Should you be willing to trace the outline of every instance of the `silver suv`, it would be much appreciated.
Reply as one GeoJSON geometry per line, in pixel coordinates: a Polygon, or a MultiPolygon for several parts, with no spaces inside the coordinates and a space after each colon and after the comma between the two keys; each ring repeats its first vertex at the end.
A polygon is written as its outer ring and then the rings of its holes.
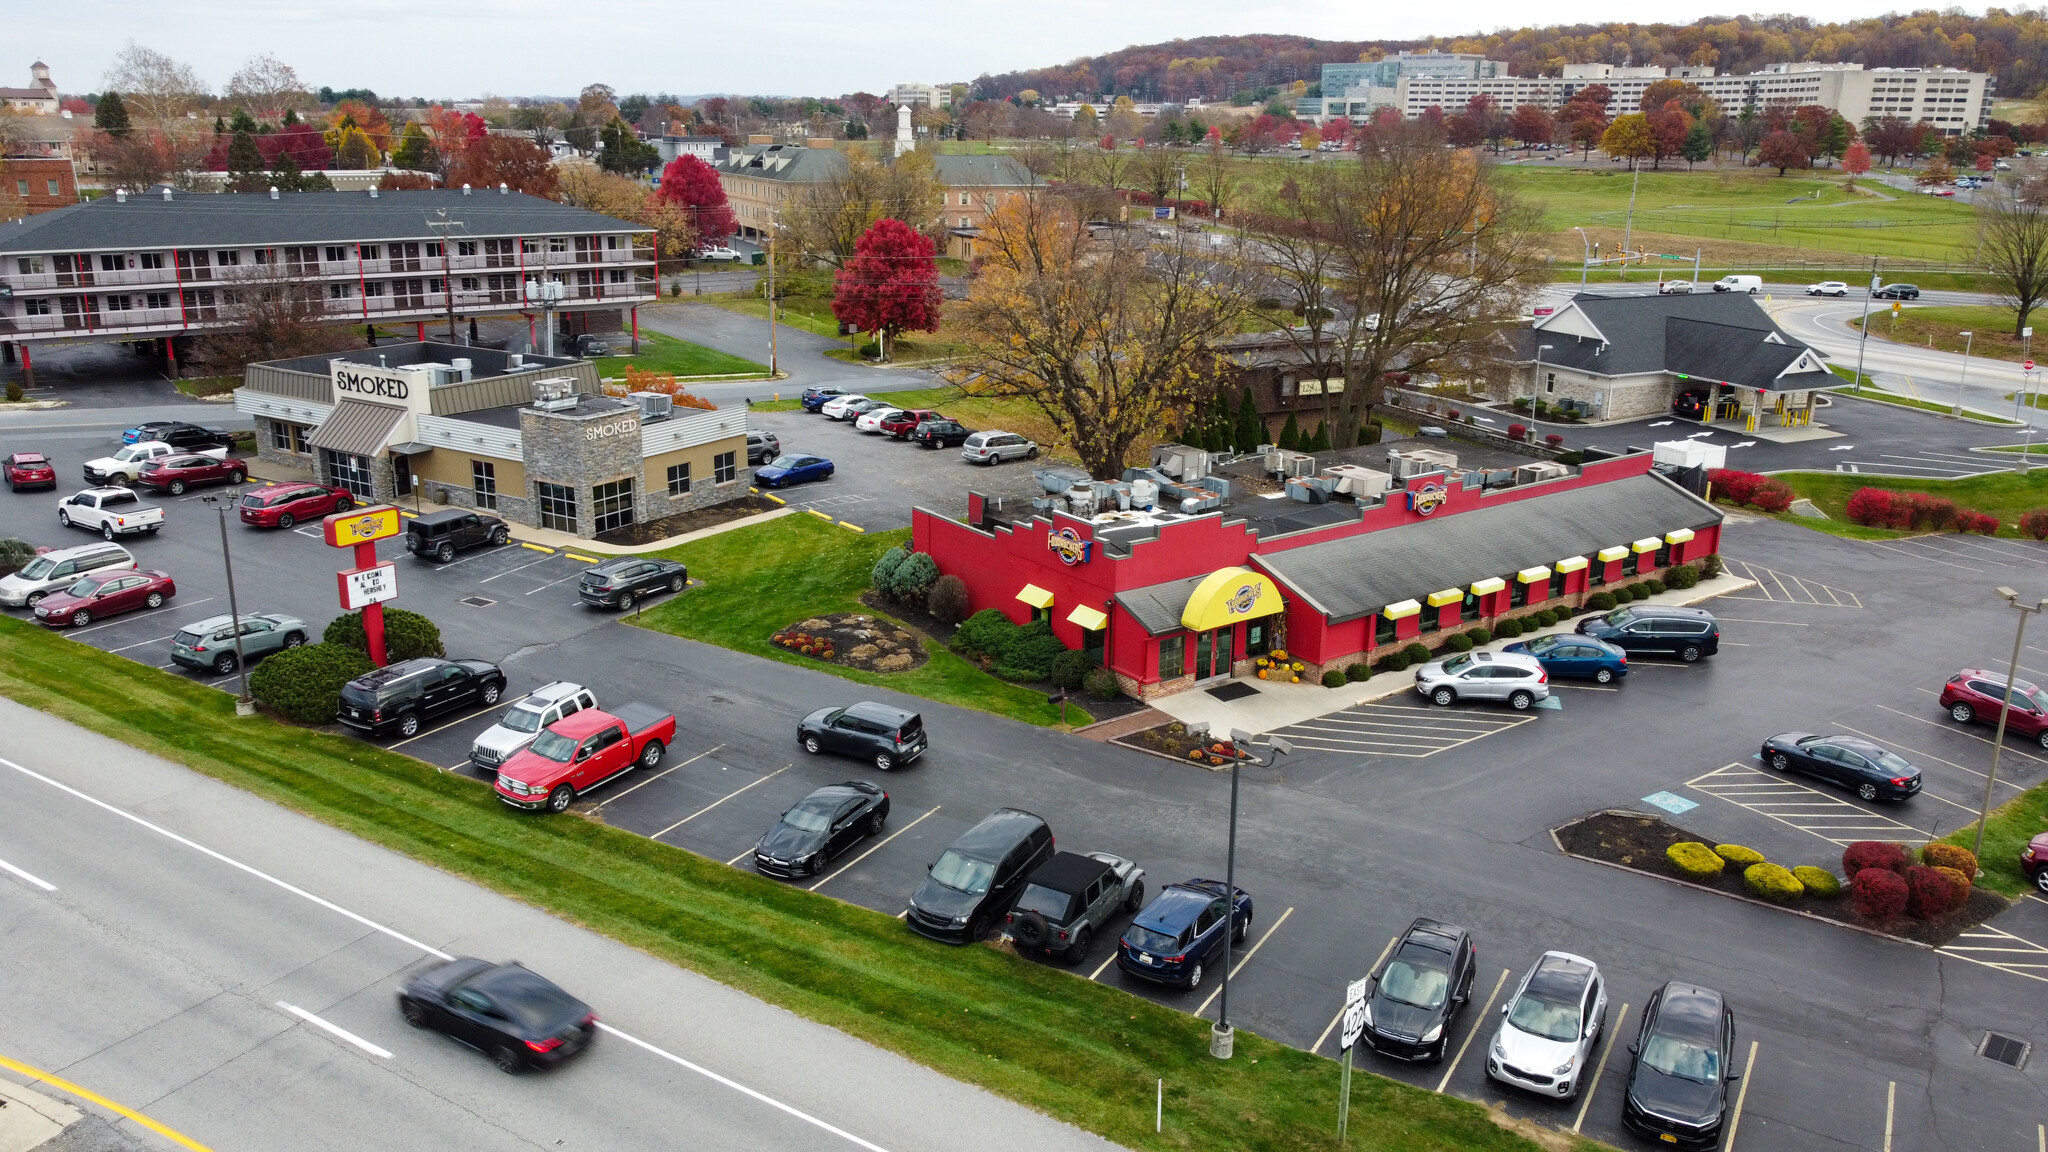
{"type": "Polygon", "coordinates": [[[1416,672],[1416,690],[1435,705],[1448,706],[1460,699],[1481,699],[1503,701],[1516,710],[1525,710],[1549,696],[1547,675],[1537,659],[1520,653],[1467,652],[1421,666],[1416,672]]]}
{"type": "Polygon", "coordinates": [[[962,458],[968,462],[993,466],[1007,460],[1036,458],[1039,446],[1022,435],[996,430],[972,433],[963,443],[962,458]]]}

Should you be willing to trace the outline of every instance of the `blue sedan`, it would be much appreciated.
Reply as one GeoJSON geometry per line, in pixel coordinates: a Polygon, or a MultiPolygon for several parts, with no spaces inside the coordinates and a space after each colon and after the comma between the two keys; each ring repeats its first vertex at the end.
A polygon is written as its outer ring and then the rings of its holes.
{"type": "Polygon", "coordinates": [[[124,430],[121,437],[123,445],[131,445],[137,442],[155,440],[164,430],[177,425],[178,421],[164,420],[146,422],[134,428],[124,430]]]}
{"type": "Polygon", "coordinates": [[[828,479],[834,473],[834,465],[829,459],[810,455],[787,454],[779,456],[755,470],[755,479],[766,487],[779,488],[803,482],[828,479]]]}
{"type": "Polygon", "coordinates": [[[1504,651],[1525,654],[1535,658],[1549,676],[1560,677],[1589,678],[1603,685],[1628,674],[1627,655],[1620,647],[1586,636],[1572,633],[1558,633],[1508,645],[1504,651]]]}
{"type": "MultiPolygon", "coordinates": [[[[1119,942],[1117,962],[1124,971],[1138,977],[1193,989],[1200,986],[1207,966],[1221,964],[1226,918],[1226,895],[1232,891],[1221,880],[1195,879],[1166,886],[1134,919],[1119,942]]],[[[1253,900],[1241,889],[1235,889],[1234,910],[1228,918],[1234,942],[1244,941],[1253,917],[1253,900]]]]}

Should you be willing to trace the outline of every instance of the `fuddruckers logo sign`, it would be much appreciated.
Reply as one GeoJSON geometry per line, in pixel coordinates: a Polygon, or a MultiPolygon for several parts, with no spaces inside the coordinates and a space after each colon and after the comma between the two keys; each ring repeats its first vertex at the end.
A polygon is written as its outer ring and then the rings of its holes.
{"type": "Polygon", "coordinates": [[[1068,526],[1048,533],[1047,546],[1068,566],[1089,562],[1092,552],[1092,541],[1081,539],[1076,531],[1068,526]]]}
{"type": "Polygon", "coordinates": [[[1408,505],[1419,516],[1429,516],[1447,501],[1448,493],[1442,483],[1430,482],[1416,488],[1408,490],[1408,505]]]}

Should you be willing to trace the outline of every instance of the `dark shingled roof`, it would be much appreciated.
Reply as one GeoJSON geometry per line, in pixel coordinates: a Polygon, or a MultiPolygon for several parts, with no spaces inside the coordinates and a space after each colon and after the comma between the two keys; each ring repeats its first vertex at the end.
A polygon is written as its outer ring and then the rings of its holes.
{"type": "Polygon", "coordinates": [[[1168,634],[1182,630],[1181,618],[1193,590],[1209,573],[1197,576],[1119,592],[1113,599],[1122,606],[1153,636],[1168,634]]]}
{"type": "Polygon", "coordinates": [[[1516,362],[1533,362],[1538,344],[1550,345],[1542,354],[1543,363],[1609,376],[1664,372],[1770,391],[1804,390],[1842,386],[1817,354],[1811,354],[1811,367],[1785,374],[1809,349],[1780,330],[1754,298],[1740,292],[1686,295],[1608,296],[1581,292],[1565,307],[1537,324],[1571,323],[1575,311],[1605,337],[1605,341],[1536,325],[1506,332],[1516,362]]]}
{"type": "Polygon", "coordinates": [[[440,239],[439,233],[428,225],[443,207],[462,227],[453,231],[455,238],[646,231],[641,225],[521,193],[482,188],[467,196],[459,190],[386,191],[373,198],[366,192],[292,192],[272,201],[267,194],[175,194],[168,202],[158,194],[131,194],[123,204],[110,196],[27,218],[23,223],[0,225],[0,252],[62,252],[133,251],[185,247],[228,247],[440,239]]]}
{"type": "Polygon", "coordinates": [[[1685,528],[1699,529],[1721,523],[1721,512],[1655,474],[1648,474],[1499,504],[1320,544],[1253,555],[1253,563],[1337,622],[1360,618],[1400,601],[1580,555],[1685,528]]]}

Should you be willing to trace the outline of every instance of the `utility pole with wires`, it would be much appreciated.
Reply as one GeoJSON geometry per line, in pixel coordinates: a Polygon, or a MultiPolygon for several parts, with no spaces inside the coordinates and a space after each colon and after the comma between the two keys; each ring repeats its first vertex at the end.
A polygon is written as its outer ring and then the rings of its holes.
{"type": "Polygon", "coordinates": [[[451,243],[451,233],[453,229],[463,227],[463,221],[447,219],[447,208],[436,209],[439,219],[427,221],[428,226],[437,230],[442,237],[441,245],[444,264],[443,289],[448,329],[448,342],[452,345],[458,342],[454,307],[455,295],[455,282],[452,276],[451,243]]]}
{"type": "Polygon", "coordinates": [[[777,312],[775,286],[775,239],[780,226],[771,214],[768,228],[767,267],[767,295],[770,332],[769,367],[771,380],[777,376],[777,312]]]}

